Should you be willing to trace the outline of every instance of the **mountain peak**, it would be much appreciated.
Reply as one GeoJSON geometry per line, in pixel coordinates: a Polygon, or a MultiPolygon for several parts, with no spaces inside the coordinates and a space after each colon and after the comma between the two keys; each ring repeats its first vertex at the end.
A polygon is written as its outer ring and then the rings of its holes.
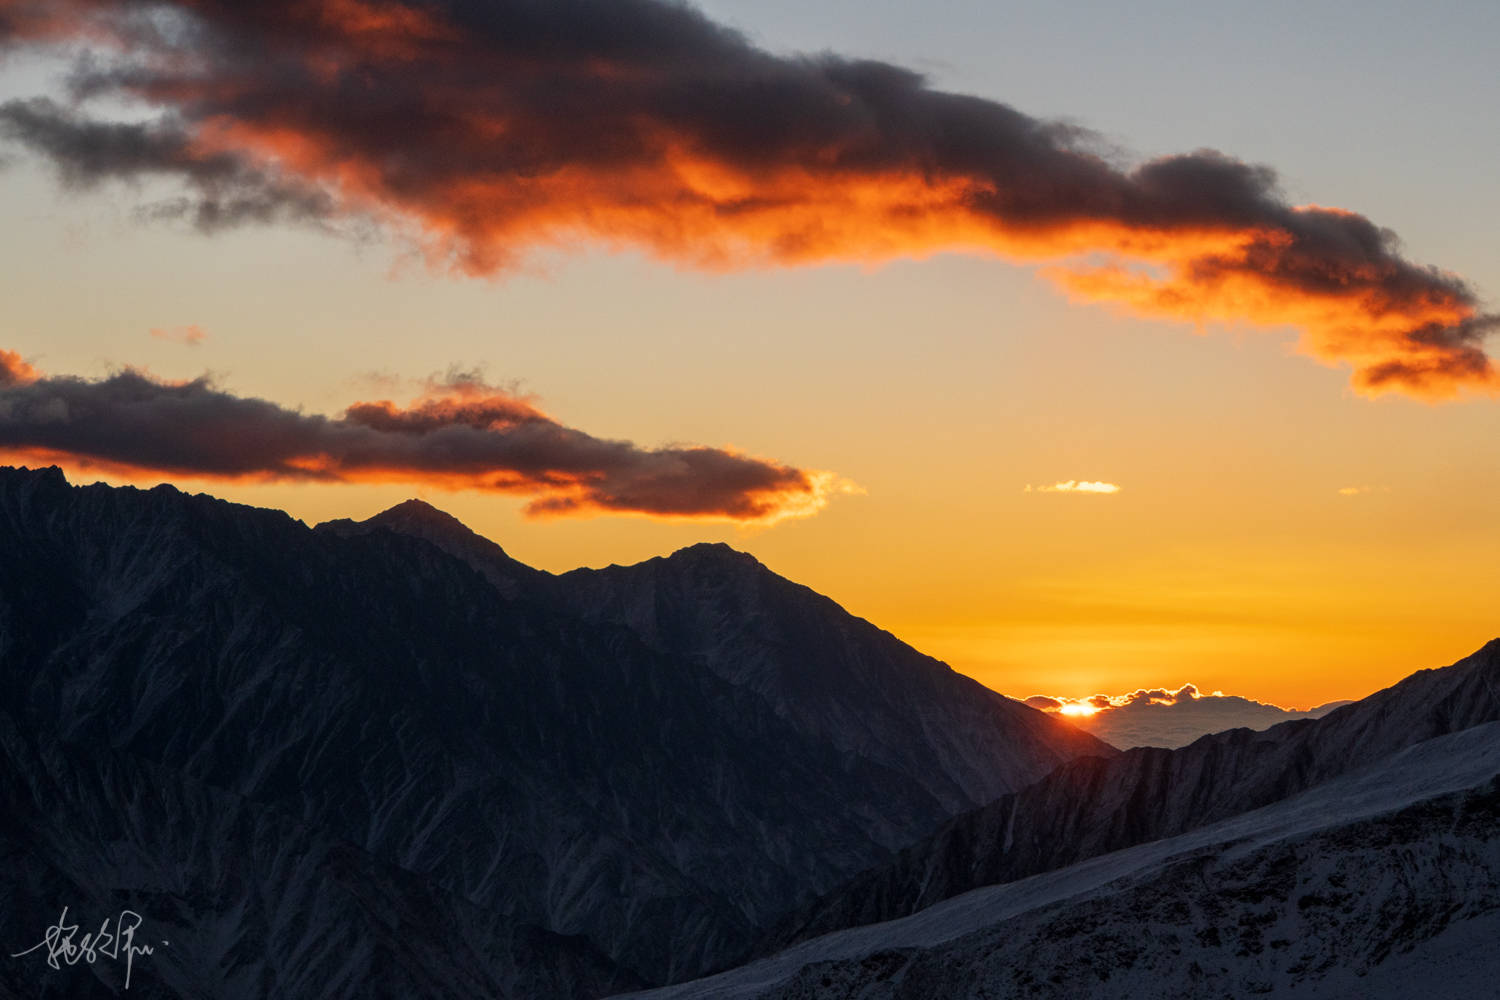
{"type": "Polygon", "coordinates": [[[420,499],[412,498],[395,505],[369,518],[365,523],[373,525],[396,527],[409,527],[422,526],[445,530],[460,530],[467,534],[474,533],[457,518],[420,499]]]}
{"type": "Polygon", "coordinates": [[[533,580],[547,575],[514,560],[496,543],[471,529],[455,517],[422,500],[413,498],[395,505],[363,521],[342,520],[328,522],[318,528],[339,535],[358,535],[380,530],[420,539],[465,562],[485,576],[506,597],[516,597],[520,591],[519,579],[533,580]]]}
{"type": "Polygon", "coordinates": [[[668,558],[674,561],[688,561],[701,562],[708,561],[731,562],[743,565],[761,565],[757,559],[748,553],[738,550],[723,542],[700,542],[674,551],[668,558]]]}

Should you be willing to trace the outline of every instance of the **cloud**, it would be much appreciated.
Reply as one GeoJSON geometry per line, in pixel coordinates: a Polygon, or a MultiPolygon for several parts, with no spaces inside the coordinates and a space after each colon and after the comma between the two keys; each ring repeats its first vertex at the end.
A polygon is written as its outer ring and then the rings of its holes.
{"type": "Polygon", "coordinates": [[[24,361],[18,353],[0,349],[0,391],[15,386],[24,386],[37,380],[40,376],[39,371],[24,361]]]}
{"type": "Polygon", "coordinates": [[[1055,493],[1071,493],[1087,495],[1111,495],[1121,492],[1121,487],[1115,484],[1101,481],[1083,481],[1069,480],[1069,481],[1034,487],[1030,483],[1026,486],[1024,492],[1055,493]]]}
{"type": "Polygon", "coordinates": [[[198,346],[208,338],[208,334],[199,326],[195,324],[180,327],[166,328],[152,328],[149,332],[153,338],[165,340],[190,346],[198,346]]]}
{"type": "Polygon", "coordinates": [[[776,57],[688,6],[647,0],[423,0],[168,0],[148,5],[120,0],[0,0],[0,45],[80,44],[89,52],[71,78],[73,98],[124,97],[160,112],[155,122],[102,123],[47,101],[11,101],[0,112],[7,136],[52,160],[71,184],[162,173],[181,178],[185,194],[159,208],[211,230],[253,220],[371,218],[412,240],[433,264],[472,274],[497,274],[539,252],[583,245],[639,249],[679,264],[714,269],[913,257],[944,251],[971,251],[1048,264],[1044,273],[1076,298],[1176,320],[1297,327],[1306,354],[1350,366],[1359,393],[1401,392],[1428,399],[1500,389],[1500,375],[1483,348],[1500,319],[1481,311],[1475,291],[1455,275],[1405,259],[1394,234],[1357,213],[1286,202],[1274,171],[1208,149],[1124,165],[1085,129],[1034,118],[995,101],[933,89],[919,74],[892,64],[833,55],[776,57]]]}
{"type": "Polygon", "coordinates": [[[1143,688],[1121,695],[1096,694],[1083,698],[1037,695],[1025,699],[1026,704],[1044,711],[1055,712],[1116,747],[1150,746],[1179,747],[1209,733],[1243,727],[1259,730],[1289,720],[1318,717],[1346,703],[1338,701],[1301,712],[1217,691],[1206,694],[1189,682],[1176,689],[1143,688]]]}
{"type": "Polygon", "coordinates": [[[830,473],[801,469],[723,449],[703,447],[643,449],[629,442],[601,439],[558,423],[526,400],[488,385],[474,375],[456,374],[435,384],[408,406],[385,400],[355,403],[338,417],[302,413],[262,399],[236,396],[218,388],[207,376],[184,382],[167,382],[131,368],[98,380],[43,376],[11,352],[0,351],[0,452],[30,460],[57,461],[134,476],[160,474],[219,479],[337,482],[409,482],[456,490],[471,489],[529,496],[526,512],[534,516],[609,513],[764,523],[817,512],[832,494],[853,488],[830,473]]]}
{"type": "Polygon", "coordinates": [[[1355,496],[1376,493],[1390,493],[1390,487],[1386,486],[1350,486],[1339,488],[1337,491],[1340,496],[1355,496]]]}

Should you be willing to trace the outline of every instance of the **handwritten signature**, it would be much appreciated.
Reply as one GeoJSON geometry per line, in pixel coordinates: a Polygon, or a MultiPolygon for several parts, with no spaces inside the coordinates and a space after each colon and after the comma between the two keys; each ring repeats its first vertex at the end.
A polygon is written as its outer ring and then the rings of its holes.
{"type": "MultiPolygon", "coordinates": [[[[129,988],[134,956],[153,953],[153,947],[147,944],[135,945],[134,938],[143,918],[131,909],[121,911],[111,932],[111,918],[104,919],[96,933],[87,933],[75,941],[79,926],[67,923],[68,908],[64,907],[57,923],[47,928],[42,941],[28,949],[10,956],[15,959],[44,948],[48,966],[55,970],[61,968],[60,961],[70,966],[76,965],[80,960],[92,965],[99,956],[117,960],[123,955],[126,963],[125,988],[129,988]]],[[[168,946],[168,941],[162,940],[162,946],[168,946]]]]}

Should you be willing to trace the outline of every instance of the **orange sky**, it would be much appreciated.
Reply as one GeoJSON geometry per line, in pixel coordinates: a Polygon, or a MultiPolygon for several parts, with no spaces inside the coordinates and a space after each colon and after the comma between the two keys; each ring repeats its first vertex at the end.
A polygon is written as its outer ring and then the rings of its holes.
{"type": "MultiPolygon", "coordinates": [[[[0,345],[43,375],[100,379],[128,364],[169,383],[211,374],[222,391],[338,420],[355,401],[391,401],[390,414],[417,414],[444,371],[473,368],[564,428],[633,445],[652,470],[687,446],[764,461],[769,507],[732,491],[713,510],[780,522],[746,526],[598,511],[663,511],[675,500],[637,497],[632,478],[604,490],[463,490],[474,478],[348,474],[344,483],[193,480],[180,470],[139,475],[317,520],[367,516],[415,494],[451,512],[526,562],[550,570],[639,560],[702,540],[724,540],[1007,694],[1083,695],[1186,683],[1295,707],[1364,695],[1420,668],[1448,664],[1496,636],[1500,410],[1476,321],[1500,288],[1500,253],[1480,220],[1500,216],[1489,167],[1500,151],[1488,122],[1486,24],[1428,21],[1392,6],[1382,28],[1305,18],[1307,58],[1274,79],[1265,74],[1266,16],[1174,14],[1178,38],[1139,38],[1157,57],[1124,65],[1133,20],[1078,38],[1040,7],[935,26],[909,5],[849,8],[849,45],[792,7],[711,4],[767,48],[864,45],[897,62],[949,58],[938,85],[1011,102],[1025,114],[1069,114],[1125,148],[1120,166],[1090,176],[1146,201],[1019,227],[1015,208],[976,210],[997,182],[966,167],[829,168],[849,148],[783,149],[751,170],[719,136],[651,127],[641,162],[564,169],[519,191],[491,176],[463,183],[390,175],[364,145],[294,115],[254,125],[214,118],[189,151],[198,158],[240,152],[330,190],[365,217],[250,226],[211,234],[141,216],[183,193],[167,176],[63,192],[38,156],[15,150],[0,195],[0,254],[7,304],[0,345]],[[1268,211],[1256,195],[1233,202],[1251,221],[1205,227],[1172,180],[1165,210],[1140,165],[1209,145],[1279,169],[1286,198],[1268,211]],[[1390,254],[1347,250],[1376,231],[1345,221],[1365,217],[1402,235],[1390,254]],[[1110,85],[1048,73],[1061,51],[1110,75],[1110,85]],[[1400,38],[1405,83],[1358,55],[1400,38]],[[527,517],[526,506],[573,496],[583,517],[527,517]],[[981,39],[1020,38],[1012,59],[991,61],[981,39]],[[1069,481],[1117,484],[1117,493],[1050,489],[1069,481]],[[1187,87],[1168,56],[1204,61],[1187,87]]],[[[453,39],[444,25],[403,26],[351,0],[326,6],[379,60],[408,63],[453,39]]],[[[518,127],[568,153],[577,136],[553,124],[473,115],[460,133],[477,148],[518,127]]],[[[23,57],[0,69],[0,99],[55,94],[58,65],[23,57]]],[[[349,53],[332,46],[318,65],[332,75],[349,53]]]]}

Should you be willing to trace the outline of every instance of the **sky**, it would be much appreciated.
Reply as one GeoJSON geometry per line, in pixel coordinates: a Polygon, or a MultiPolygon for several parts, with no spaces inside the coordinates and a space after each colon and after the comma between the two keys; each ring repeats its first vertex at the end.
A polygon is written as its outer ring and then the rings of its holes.
{"type": "Polygon", "coordinates": [[[495,5],[328,0],[236,16],[234,5],[0,0],[0,352],[0,461],[61,463],[75,481],[160,482],[287,511],[305,521],[368,516],[412,495],[427,499],[541,569],[634,562],[700,541],[725,541],[1007,695],[1075,696],[1186,684],[1297,708],[1368,694],[1420,668],[1449,664],[1500,633],[1493,599],[1500,556],[1497,376],[1483,353],[1500,285],[1493,52],[1500,14],[1494,4],[1190,4],[708,3],[693,14],[647,2],[495,5]]]}

